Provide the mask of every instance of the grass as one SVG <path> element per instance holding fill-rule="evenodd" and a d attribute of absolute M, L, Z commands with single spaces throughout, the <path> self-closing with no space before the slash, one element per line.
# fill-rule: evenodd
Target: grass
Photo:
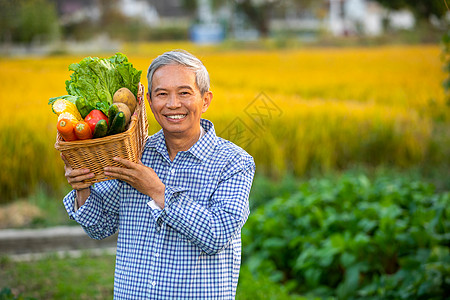
<path fill-rule="evenodd" d="M 6 257 L 0 258 L 0 299 L 4 299 L 1 295 L 2 289 L 8 288 L 15 297 L 35 299 L 52 299 L 56 300 L 69 299 L 113 299 L 113 290 L 115 255 L 106 254 L 99 256 L 94 256 L 86 252 L 80 258 L 68 257 L 60 257 L 53 255 L 49 255 L 41 260 L 29 262 L 15 262 Z M 244 265 L 241 270 L 236 299 L 242 300 L 253 299 L 266 299 L 281 300 L 294 299 L 299 300 L 307 298 L 289 295 L 286 289 L 264 277 L 255 278 Z"/>
<path fill-rule="evenodd" d="M 3 257 L 0 261 L 0 289 L 7 287 L 11 289 L 12 294 L 17 296 L 30 297 L 37 299 L 112 299 L 115 257 L 111 255 L 91 256 L 87 253 L 78 258 L 60 257 L 50 255 L 44 259 L 31 262 L 15 262 Z"/>

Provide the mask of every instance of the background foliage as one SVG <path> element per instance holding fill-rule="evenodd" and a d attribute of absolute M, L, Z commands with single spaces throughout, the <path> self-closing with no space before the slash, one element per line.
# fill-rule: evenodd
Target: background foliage
<path fill-rule="evenodd" d="M 54 3 L 44 0 L 18 0 L 14 1 L 4 0 L 0 0 L 0 42 L 5 43 L 12 42 L 29 44 L 33 42 L 49 42 L 59 37 L 60 30 L 57 13 Z"/>
<path fill-rule="evenodd" d="M 367 176 L 358 171 L 314 179 L 300 180 L 288 175 L 279 181 L 270 180 L 266 177 L 257 176 L 250 196 L 251 214 L 243 229 L 243 259 L 236 299 L 294 299 L 301 300 L 326 299 L 447 299 L 450 288 L 450 220 L 450 192 L 437 192 L 433 186 L 414 176 L 387 171 Z M 106 299 L 112 297 L 114 255 L 105 254 L 98 257 L 92 257 L 86 253 L 80 257 L 50 255 L 34 262 L 16 262 L 0 256 L 0 299 L 67 299 L 67 295 L 77 299 Z M 5 286 L 11 289 L 1 291 Z M 53 218 L 57 212 L 52 211 Z"/>
<path fill-rule="evenodd" d="M 56 7 L 58 1 L 46 0 L 0 0 L 0 42 L 36 45 L 53 41 L 75 40 L 80 41 L 88 40 L 106 34 L 111 38 L 123 41 L 183 40 L 188 40 L 190 27 L 196 21 L 197 0 L 181 0 L 180 4 L 184 9 L 183 14 L 186 20 L 179 22 L 149 26 L 140 18 L 127 16 L 117 7 L 119 0 L 98 0 L 99 14 L 98 20 L 86 18 L 76 18 L 68 21 L 67 17 L 58 18 Z M 215 10 L 219 10 L 222 5 L 230 7 L 233 14 L 237 14 L 263 37 L 278 37 L 280 32 L 271 28 L 270 17 L 277 11 L 285 11 L 294 6 L 304 13 L 312 13 L 321 19 L 325 14 L 326 1 L 298 0 L 243 0 L 237 1 L 211 0 Z M 431 30 L 422 36 L 426 42 L 436 42 L 432 31 L 442 31 L 439 27 L 445 27 L 445 16 L 446 10 L 445 0 L 375 0 L 389 10 L 407 9 L 412 11 L 417 19 L 415 32 L 421 31 L 423 27 L 427 27 Z M 432 18 L 443 23 L 444 26 L 432 26 L 430 22 Z M 228 24 L 226 30 L 233 32 L 233 24 Z M 291 34 L 289 29 L 282 30 L 282 35 Z M 315 34 L 323 35 L 323 34 L 314 29 Z M 229 23 L 229 20 L 224 19 L 220 22 Z M 82 2 L 86 4 L 92 1 Z"/>
<path fill-rule="evenodd" d="M 301 184 L 289 181 L 278 187 L 268 188 L 267 182 L 256 181 L 254 190 L 262 189 L 250 199 L 256 207 L 245 226 L 243 233 L 244 262 L 253 273 L 283 284 L 292 292 L 313 297 L 335 297 L 339 299 L 445 299 L 450 289 L 450 233 L 450 193 L 435 193 L 434 186 L 405 177 L 381 176 L 370 179 L 363 175 L 348 174 L 339 178 L 312 179 Z M 274 194 L 279 194 L 274 198 L 270 198 Z"/>

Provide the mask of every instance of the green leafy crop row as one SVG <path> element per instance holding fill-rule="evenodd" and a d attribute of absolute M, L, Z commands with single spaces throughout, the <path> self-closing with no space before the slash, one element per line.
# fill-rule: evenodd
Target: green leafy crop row
<path fill-rule="evenodd" d="M 293 293 L 314 297 L 336 297 L 340 299 L 444 299 L 450 289 L 450 205 L 450 192 L 437 194 L 431 185 L 402 178 L 382 176 L 370 180 L 364 175 L 345 175 L 338 179 L 311 180 L 295 187 L 293 183 L 284 184 L 283 190 L 291 193 L 276 197 L 253 210 L 243 230 L 243 262 L 253 273 L 268 276 L 274 281 L 284 285 Z"/>

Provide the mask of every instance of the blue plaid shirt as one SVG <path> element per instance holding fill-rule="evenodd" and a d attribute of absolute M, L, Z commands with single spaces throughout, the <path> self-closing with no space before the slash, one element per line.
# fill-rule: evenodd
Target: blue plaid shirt
<path fill-rule="evenodd" d="M 98 183 L 91 187 L 91 193 L 86 203 L 74 211 L 75 192 L 71 191 L 63 200 L 70 217 L 77 221 L 92 239 L 102 239 L 113 234 L 119 229 L 116 259 L 114 290 L 114 299 L 234 299 L 239 273 L 241 254 L 241 229 L 249 214 L 248 198 L 255 170 L 254 159 L 243 150 L 232 143 L 216 136 L 213 124 L 209 121 L 201 119 L 201 125 L 207 133 L 187 151 L 179 152 L 172 162 L 169 158 L 162 130 L 150 137 L 146 144 L 142 158 L 143 164 L 153 168 L 166 187 L 164 210 L 154 206 L 150 197 L 139 192 L 126 183 L 118 180 L 111 180 Z"/>

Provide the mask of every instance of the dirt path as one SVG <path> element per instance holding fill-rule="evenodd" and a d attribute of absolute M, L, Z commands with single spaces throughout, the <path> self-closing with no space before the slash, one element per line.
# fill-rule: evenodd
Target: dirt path
<path fill-rule="evenodd" d="M 115 235 L 100 241 L 89 238 L 80 226 L 61 226 L 57 227 L 40 229 L 10 229 L 0 230 L 0 256 L 6 255 L 20 260 L 21 257 L 26 260 L 50 252 L 74 254 L 81 250 L 86 250 L 105 251 L 111 252 L 115 251 L 117 240 L 117 235 Z"/>

